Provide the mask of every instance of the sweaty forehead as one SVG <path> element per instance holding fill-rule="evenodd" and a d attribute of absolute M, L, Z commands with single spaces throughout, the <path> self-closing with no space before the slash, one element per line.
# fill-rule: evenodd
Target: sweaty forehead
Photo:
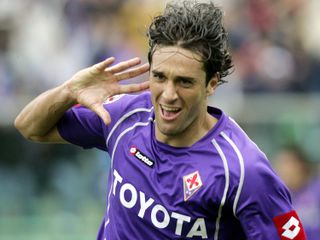
<path fill-rule="evenodd" d="M 174 46 L 166 46 L 162 47 L 158 47 L 153 54 L 152 60 L 152 64 L 151 69 L 154 70 L 159 70 L 163 71 L 168 70 L 173 70 L 187 72 L 204 72 L 203 68 L 203 64 L 201 61 L 200 55 L 194 52 L 180 47 Z"/>
<path fill-rule="evenodd" d="M 167 76 L 174 78 L 178 76 L 190 77 L 196 79 L 200 80 L 205 79 L 206 74 L 204 70 L 203 63 L 201 59 L 200 55 L 194 52 L 177 46 L 158 46 L 153 54 L 151 66 L 151 71 L 157 71 L 161 72 Z"/>

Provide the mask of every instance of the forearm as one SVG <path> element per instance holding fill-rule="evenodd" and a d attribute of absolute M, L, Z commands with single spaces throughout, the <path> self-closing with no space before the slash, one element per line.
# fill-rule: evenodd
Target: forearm
<path fill-rule="evenodd" d="M 128 93 L 140 91 L 149 88 L 149 82 L 137 84 L 119 85 L 119 81 L 141 75 L 149 70 L 149 65 L 145 64 L 127 71 L 128 69 L 141 63 L 139 58 L 134 58 L 117 64 L 111 67 L 109 67 L 114 61 L 113 56 L 90 67 L 80 70 L 61 86 L 50 90 L 42 94 L 35 99 L 24 108 L 15 120 L 15 126 L 21 133 L 25 137 L 31 140 L 43 142 L 65 142 L 59 134 L 56 128 L 57 123 L 69 108 L 78 103 L 90 109 L 94 112 L 103 120 L 106 125 L 110 123 L 111 119 L 109 114 L 103 106 L 103 103 L 106 98 L 122 93 Z"/>
<path fill-rule="evenodd" d="M 25 138 L 32 140 L 38 140 L 47 135 L 56 125 L 59 120 L 67 110 L 75 104 L 76 104 L 76 100 L 71 98 L 68 90 L 64 85 L 55 88 L 47 91 L 40 95 L 27 105 L 20 113 L 15 120 L 15 126 Z"/>

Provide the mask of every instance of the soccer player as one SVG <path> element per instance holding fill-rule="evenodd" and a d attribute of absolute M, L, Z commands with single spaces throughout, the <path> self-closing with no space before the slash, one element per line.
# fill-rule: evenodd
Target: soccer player
<path fill-rule="evenodd" d="M 232 63 L 227 44 L 227 34 L 222 24 L 222 11 L 212 3 L 201 3 L 184 1 L 167 5 L 162 15 L 155 17 L 149 28 L 148 33 L 150 49 L 148 54 L 149 64 L 140 65 L 140 60 L 136 58 L 111 66 L 115 59 L 111 58 L 80 71 L 63 84 L 42 94 L 26 106 L 15 120 L 15 125 L 25 137 L 34 141 L 71 143 L 86 148 L 97 148 L 110 153 L 112 163 L 109 179 L 106 211 L 98 235 L 98 240 L 151 239 L 188 239 L 241 240 L 245 239 L 262 240 L 280 239 L 299 240 L 305 239 L 303 227 L 291 204 L 288 190 L 271 168 L 266 156 L 232 119 L 221 110 L 207 105 L 208 96 L 212 95 L 218 85 L 224 82 L 223 77 L 229 75 Z M 149 72 L 149 81 L 138 84 L 120 85 L 119 81 Z M 149 89 L 140 94 L 127 94 Z"/>

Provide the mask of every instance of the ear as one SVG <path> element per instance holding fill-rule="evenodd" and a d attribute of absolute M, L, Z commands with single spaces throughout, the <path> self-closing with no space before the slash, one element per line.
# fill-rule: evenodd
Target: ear
<path fill-rule="evenodd" d="M 219 76 L 217 72 L 216 74 L 214 74 L 208 83 L 206 87 L 206 91 L 208 97 L 209 96 L 213 94 L 218 84 Z"/>

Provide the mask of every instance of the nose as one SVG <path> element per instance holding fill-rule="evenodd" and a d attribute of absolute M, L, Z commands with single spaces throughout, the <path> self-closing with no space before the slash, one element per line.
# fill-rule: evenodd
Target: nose
<path fill-rule="evenodd" d="M 176 87 L 173 81 L 167 81 L 164 87 L 162 94 L 163 99 L 168 102 L 168 103 L 173 102 L 178 99 L 178 96 Z"/>

